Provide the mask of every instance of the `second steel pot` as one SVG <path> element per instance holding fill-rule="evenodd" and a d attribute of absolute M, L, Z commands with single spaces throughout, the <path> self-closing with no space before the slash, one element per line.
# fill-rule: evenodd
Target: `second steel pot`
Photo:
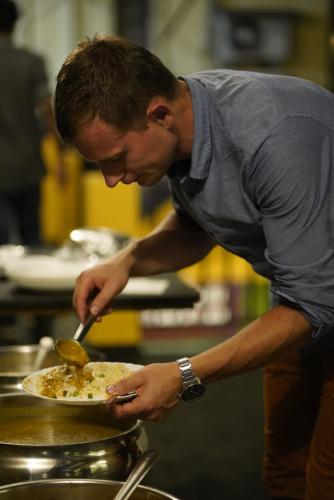
<path fill-rule="evenodd" d="M 83 478 L 125 480 L 141 453 L 147 448 L 147 436 L 140 420 L 119 421 L 111 417 L 104 405 L 88 406 L 75 406 L 61 405 L 52 401 L 36 398 L 23 394 L 0 395 L 0 485 L 24 481 L 59 478 Z"/>
<path fill-rule="evenodd" d="M 37 481 L 25 483 L 21 483 L 0 487 L 0 499 L 13 500 L 91 500 L 95 498 L 109 500 L 113 499 L 123 483 L 114 481 L 92 480 L 59 480 Z M 167 493 L 157 489 L 139 485 L 131 496 L 131 500 L 178 500 L 177 498 Z"/>
<path fill-rule="evenodd" d="M 22 392 L 21 384 L 23 379 L 33 371 L 34 362 L 36 358 L 39 347 L 40 346 L 32 344 L 34 345 L 6 346 L 0 347 L 0 394 L 18 392 Z M 48 354 L 41 367 L 44 368 L 60 364 L 59 356 L 52 349 Z M 88 348 L 86 349 L 91 360 L 92 361 L 104 361 L 106 357 L 103 352 Z"/>

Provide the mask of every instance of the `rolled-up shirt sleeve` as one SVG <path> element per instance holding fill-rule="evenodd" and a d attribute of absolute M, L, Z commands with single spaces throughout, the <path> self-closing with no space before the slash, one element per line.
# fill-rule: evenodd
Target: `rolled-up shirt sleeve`
<path fill-rule="evenodd" d="M 334 335 L 334 133 L 332 129 L 311 118 L 298 115 L 287 118 L 276 126 L 268 135 L 252 156 L 247 173 L 247 182 L 250 195 L 262 216 L 263 228 L 267 245 L 264 255 L 272 270 L 272 282 L 271 291 L 284 301 L 299 309 L 314 327 L 314 337 L 320 337 L 332 330 Z"/>

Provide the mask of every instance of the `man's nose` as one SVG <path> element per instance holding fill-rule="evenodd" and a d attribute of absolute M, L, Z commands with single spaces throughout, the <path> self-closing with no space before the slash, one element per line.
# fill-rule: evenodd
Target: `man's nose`
<path fill-rule="evenodd" d="M 103 175 L 107 186 L 112 188 L 116 186 L 119 181 L 121 180 L 124 175 L 124 173 L 121 168 L 112 168 L 108 166 L 102 166 L 101 169 Z"/>
<path fill-rule="evenodd" d="M 121 180 L 123 178 L 123 174 L 115 175 L 108 174 L 103 172 L 103 174 L 105 181 L 106 185 L 111 188 L 115 187 Z"/>

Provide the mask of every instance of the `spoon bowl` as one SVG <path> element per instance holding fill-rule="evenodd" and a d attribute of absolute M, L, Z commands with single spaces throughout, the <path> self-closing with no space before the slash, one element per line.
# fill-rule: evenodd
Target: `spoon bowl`
<path fill-rule="evenodd" d="M 72 339 L 58 339 L 55 344 L 55 349 L 58 354 L 67 364 L 79 367 L 83 366 L 89 362 L 89 357 L 86 351 L 80 343 L 84 338 L 88 332 L 90 328 L 94 323 L 96 319 L 96 316 L 90 315 L 87 320 L 85 324 L 81 323 L 78 328 L 74 335 Z"/>
<path fill-rule="evenodd" d="M 58 354 L 67 364 L 79 367 L 83 366 L 89 362 L 89 357 L 86 351 L 83 347 L 77 340 L 73 339 L 58 339 L 55 344 L 55 349 Z"/>

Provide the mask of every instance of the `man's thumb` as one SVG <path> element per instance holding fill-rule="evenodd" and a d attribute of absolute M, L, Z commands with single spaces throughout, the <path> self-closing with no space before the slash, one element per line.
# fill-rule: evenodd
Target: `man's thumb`
<path fill-rule="evenodd" d="M 129 383 L 128 379 L 124 379 L 115 384 L 111 386 L 107 387 L 107 391 L 111 396 L 122 395 L 129 393 L 129 392 L 133 391 L 133 389 Z"/>

